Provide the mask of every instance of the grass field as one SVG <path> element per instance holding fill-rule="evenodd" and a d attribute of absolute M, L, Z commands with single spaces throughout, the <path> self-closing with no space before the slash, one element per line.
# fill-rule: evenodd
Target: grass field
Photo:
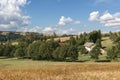
<path fill-rule="evenodd" d="M 109 38 L 110 37 L 103 37 L 102 40 L 102 46 L 106 48 L 104 49 L 107 50 L 111 48 L 114 44 L 113 43 Z"/>
<path fill-rule="evenodd" d="M 119 77 L 120 71 L 120 63 L 116 62 L 106 63 L 97 63 L 89 62 L 85 63 L 69 62 L 59 62 L 41 61 L 24 60 L 6 59 L 0 59 L 0 80 L 120 80 L 120 75 Z"/>

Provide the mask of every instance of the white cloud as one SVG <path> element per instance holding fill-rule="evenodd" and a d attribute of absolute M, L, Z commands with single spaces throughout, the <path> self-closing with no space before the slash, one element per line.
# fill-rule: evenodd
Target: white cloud
<path fill-rule="evenodd" d="M 68 29 L 64 30 L 60 28 L 64 28 L 66 25 L 71 23 L 72 24 L 77 25 L 75 24 L 80 24 L 80 21 L 76 21 L 69 17 L 65 18 L 67 17 L 61 16 L 58 23 L 56 25 L 45 27 L 38 27 L 40 26 L 32 27 L 24 27 L 18 28 L 20 29 L 16 31 L 30 32 L 32 32 L 45 33 L 50 34 L 54 32 L 56 32 L 58 34 L 78 34 L 78 31 L 73 29 L 73 28 Z"/>
<path fill-rule="evenodd" d="M 107 12 L 103 14 L 100 18 L 101 22 L 102 21 L 112 20 L 113 18 L 113 16 L 109 13 Z"/>
<path fill-rule="evenodd" d="M 57 25 L 55 26 L 57 27 L 66 26 L 68 24 L 72 24 L 76 25 L 80 24 L 80 21 L 76 21 L 71 18 L 72 17 L 67 17 L 61 16 Z"/>
<path fill-rule="evenodd" d="M 75 25 L 80 24 L 80 21 L 76 21 L 71 18 L 72 17 L 67 17 L 61 16 L 58 23 L 57 24 L 52 26 L 46 27 L 43 29 L 43 33 L 53 33 L 54 32 L 64 34 L 62 33 L 67 33 L 71 31 L 73 33 L 72 31 L 74 30 L 72 28 L 67 30 L 61 30 L 61 28 L 66 26 L 68 24 L 74 24 Z"/>
<path fill-rule="evenodd" d="M 26 25 L 30 24 L 30 19 L 29 21 L 30 17 L 28 16 L 23 15 L 22 10 L 19 8 L 26 5 L 27 4 L 27 0 L 0 0 L 0 29 L 5 29 L 3 30 L 8 29 L 19 29 L 21 27 L 28 26 Z"/>
<path fill-rule="evenodd" d="M 95 12 L 90 13 L 89 21 L 98 21 L 99 13 L 98 11 L 93 11 Z"/>
<path fill-rule="evenodd" d="M 52 27 L 47 27 L 42 31 L 47 32 L 49 32 L 53 31 Z"/>
<path fill-rule="evenodd" d="M 63 16 L 62 15 L 59 21 L 58 25 L 62 26 L 66 26 L 65 25 L 72 22 L 74 20 L 72 18 L 68 17 L 67 18 Z"/>
<path fill-rule="evenodd" d="M 105 12 L 103 15 L 100 16 L 97 16 L 97 18 L 96 18 L 96 15 L 90 15 L 95 12 L 90 13 L 89 19 L 90 21 L 97 21 L 107 27 L 120 27 L 120 12 L 118 12 L 114 14 L 112 14 L 108 12 Z M 90 19 L 92 17 L 92 19 Z M 99 13 L 98 11 L 97 12 Z M 96 14 L 97 14 L 97 13 Z M 96 20 L 97 19 L 97 20 Z"/>

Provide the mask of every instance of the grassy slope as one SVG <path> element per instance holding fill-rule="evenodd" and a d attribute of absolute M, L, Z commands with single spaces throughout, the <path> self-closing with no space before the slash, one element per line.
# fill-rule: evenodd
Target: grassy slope
<path fill-rule="evenodd" d="M 102 40 L 102 46 L 106 48 L 104 49 L 107 50 L 113 46 L 114 45 L 113 42 L 108 38 L 110 37 L 103 37 Z"/>
<path fill-rule="evenodd" d="M 105 51 L 107 52 L 107 50 L 111 48 L 114 44 L 112 42 L 109 38 L 110 37 L 102 37 L 102 46 L 103 46 Z M 88 55 L 81 55 L 77 58 L 79 59 L 84 60 L 90 60 L 90 56 Z M 102 54 L 104 55 L 100 55 L 99 58 L 100 59 L 106 59 L 106 55 L 108 54 Z"/>
<path fill-rule="evenodd" d="M 62 62 L 52 62 L 40 61 L 22 60 L 18 60 L 4 59 L 0 59 L 0 80 L 120 80 L 120 75 L 119 77 L 120 71 L 120 64 L 118 63 L 83 63 L 72 63 L 66 62 L 68 63 Z"/>

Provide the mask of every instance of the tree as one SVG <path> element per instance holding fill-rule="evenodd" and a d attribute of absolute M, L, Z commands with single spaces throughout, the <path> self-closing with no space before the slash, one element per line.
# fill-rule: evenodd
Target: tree
<path fill-rule="evenodd" d="M 52 55 L 51 55 L 53 51 L 49 44 L 47 43 L 42 43 L 40 47 L 39 48 L 39 52 L 38 57 L 44 60 L 51 60 L 52 59 Z"/>
<path fill-rule="evenodd" d="M 68 50 L 67 57 L 69 57 L 74 60 L 76 60 L 78 57 L 78 50 L 76 46 L 70 46 Z"/>
<path fill-rule="evenodd" d="M 102 47 L 101 40 L 99 39 L 97 39 L 96 44 L 98 47 Z"/>
<path fill-rule="evenodd" d="M 0 56 L 3 56 L 4 50 L 4 45 L 0 44 Z"/>
<path fill-rule="evenodd" d="M 74 37 L 72 35 L 70 38 L 69 44 L 70 42 L 70 45 L 76 45 L 76 41 Z"/>
<path fill-rule="evenodd" d="M 42 42 L 41 41 L 37 41 L 31 44 L 27 47 L 27 56 L 32 58 L 33 59 L 39 59 L 38 54 L 39 56 L 39 47 L 41 46 Z M 43 41 L 43 43 L 44 43 L 44 42 Z"/>
<path fill-rule="evenodd" d="M 87 51 L 84 46 L 80 46 L 79 45 L 78 50 L 81 54 L 86 54 L 87 52 Z"/>
<path fill-rule="evenodd" d="M 69 47 L 68 45 L 63 45 L 63 46 L 56 48 L 56 51 L 55 49 L 52 55 L 54 59 L 55 60 L 60 61 L 64 61 L 66 59 Z"/>
<path fill-rule="evenodd" d="M 113 46 L 111 50 L 110 48 L 107 52 L 107 58 L 111 59 L 115 59 L 116 58 L 116 54 L 114 50 L 114 48 Z"/>
<path fill-rule="evenodd" d="M 61 47 L 57 47 L 59 48 L 56 48 L 56 50 L 54 50 L 52 54 L 53 60 L 58 60 L 56 61 L 62 60 L 65 58 L 63 57 L 58 56 L 60 55 L 60 53 Z"/>
<path fill-rule="evenodd" d="M 120 43 L 116 44 L 118 45 L 112 46 L 112 48 L 108 50 L 107 54 L 107 58 L 112 59 L 114 59 L 120 57 Z"/>
<path fill-rule="evenodd" d="M 91 36 L 89 37 L 90 41 L 96 43 L 97 39 L 100 39 L 101 41 L 101 31 L 100 30 L 98 31 L 94 31 L 88 34 Z"/>
<path fill-rule="evenodd" d="M 92 59 L 99 59 L 99 54 L 101 53 L 100 48 L 101 47 L 96 46 L 90 51 L 90 55 Z"/>
<path fill-rule="evenodd" d="M 48 45 L 52 50 L 52 51 L 56 49 L 56 48 L 60 46 L 58 41 L 54 41 L 54 39 L 52 39 L 45 44 L 49 44 Z"/>
<path fill-rule="evenodd" d="M 25 54 L 22 48 L 20 47 L 21 48 L 17 48 L 14 55 L 16 57 L 21 57 L 25 56 Z"/>
<path fill-rule="evenodd" d="M 14 48 L 11 44 L 10 42 L 9 42 L 5 44 L 4 47 L 3 56 L 10 57 L 11 57 L 11 53 Z"/>
<path fill-rule="evenodd" d="M 28 43 L 26 42 L 19 42 L 18 47 L 17 45 L 16 50 L 14 56 L 17 57 L 28 57 L 27 52 Z M 20 56 L 17 56 L 18 55 Z"/>

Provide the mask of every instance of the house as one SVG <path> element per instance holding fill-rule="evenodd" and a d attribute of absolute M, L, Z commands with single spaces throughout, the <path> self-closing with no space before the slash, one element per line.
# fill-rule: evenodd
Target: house
<path fill-rule="evenodd" d="M 91 42 L 88 42 L 84 44 L 86 50 L 89 52 L 95 47 L 95 44 Z"/>
<path fill-rule="evenodd" d="M 94 48 L 96 44 L 95 44 L 91 42 L 88 42 L 84 44 L 86 50 L 89 52 Z M 101 54 L 105 54 L 106 52 L 104 49 L 100 48 Z"/>

